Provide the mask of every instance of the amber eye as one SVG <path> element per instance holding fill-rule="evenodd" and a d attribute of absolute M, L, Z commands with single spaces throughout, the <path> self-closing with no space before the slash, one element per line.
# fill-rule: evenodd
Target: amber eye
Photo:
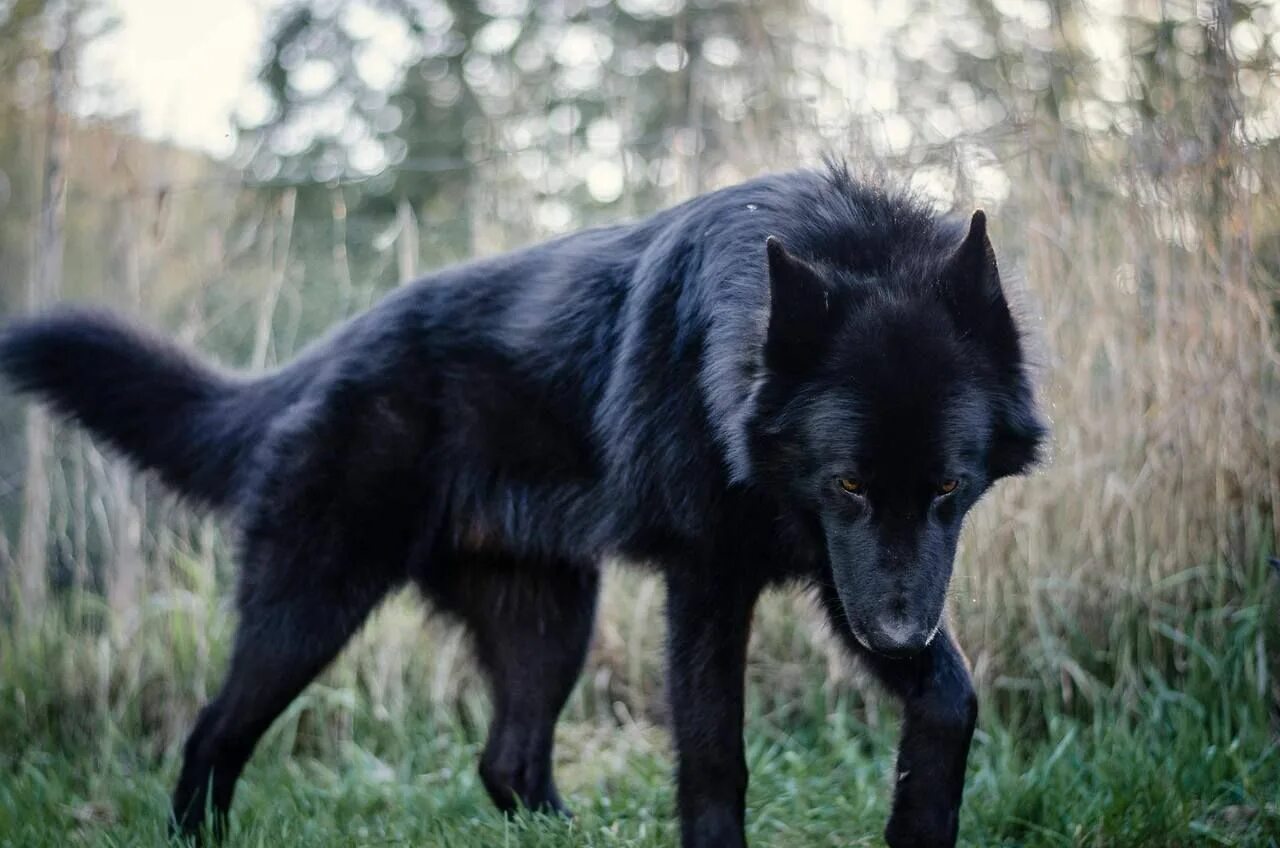
<path fill-rule="evenodd" d="M 958 481 L 953 479 L 942 481 L 938 486 L 937 491 L 938 495 L 943 496 L 953 493 L 958 487 Z"/>
<path fill-rule="evenodd" d="M 849 494 L 856 495 L 860 495 L 864 493 L 865 489 L 864 485 L 858 480 L 847 478 L 838 478 L 838 484 L 843 491 Z"/>

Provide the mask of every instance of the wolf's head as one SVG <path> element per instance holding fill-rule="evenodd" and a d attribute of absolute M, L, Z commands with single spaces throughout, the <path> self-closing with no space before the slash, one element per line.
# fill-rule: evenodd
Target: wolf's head
<path fill-rule="evenodd" d="M 764 355 L 767 376 L 760 385 L 750 439 L 754 472 L 813 528 L 824 544 L 830 579 L 839 594 L 852 634 L 869 649 L 888 655 L 909 655 L 928 645 L 939 627 L 963 516 L 996 480 L 1025 471 L 1035 460 L 1046 430 L 1034 407 L 1017 328 L 1003 292 L 983 213 L 978 211 L 967 227 L 937 241 L 909 247 L 910 259 L 863 273 L 795 255 L 775 237 L 765 244 L 772 303 Z"/>

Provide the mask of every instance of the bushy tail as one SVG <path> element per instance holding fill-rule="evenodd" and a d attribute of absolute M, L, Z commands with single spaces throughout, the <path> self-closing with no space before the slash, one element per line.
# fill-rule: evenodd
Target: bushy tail
<path fill-rule="evenodd" d="M 62 311 L 19 322 L 0 331 L 0 371 L 21 391 L 34 394 L 57 412 L 72 418 L 139 466 L 154 471 L 177 492 L 217 508 L 233 501 L 241 474 L 270 421 L 289 402 L 271 378 L 245 382 L 219 373 L 170 342 L 143 332 L 104 312 Z"/>

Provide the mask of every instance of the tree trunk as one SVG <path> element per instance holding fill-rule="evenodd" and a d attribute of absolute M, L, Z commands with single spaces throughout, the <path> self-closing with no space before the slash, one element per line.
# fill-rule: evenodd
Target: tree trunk
<path fill-rule="evenodd" d="M 397 284 L 402 285 L 412 281 L 416 277 L 419 243 L 416 216 L 408 199 L 402 195 L 397 205 L 397 218 L 399 229 L 397 248 L 397 256 L 399 280 Z"/>
<path fill-rule="evenodd" d="M 1205 123 L 1210 147 L 1205 175 L 1210 195 L 1211 222 L 1215 228 L 1215 247 L 1218 251 L 1222 278 L 1228 279 L 1241 273 L 1240 258 L 1243 254 L 1238 237 L 1241 231 L 1233 165 L 1236 160 L 1234 132 L 1239 115 L 1236 87 L 1236 63 L 1230 47 L 1230 32 L 1234 19 L 1233 0 L 1215 0 L 1212 7 L 1212 17 L 1206 27 L 1206 76 L 1209 89 L 1206 107 Z"/>
<path fill-rule="evenodd" d="M 59 44 L 50 52 L 44 167 L 42 175 L 41 206 L 27 293 L 28 308 L 33 311 L 46 307 L 56 299 L 62 277 L 65 206 L 66 168 L 70 139 L 66 109 L 72 85 L 75 15 L 73 6 L 68 6 L 63 16 Z M 40 407 L 32 405 L 27 413 L 26 426 L 27 467 L 23 499 L 23 512 L 16 563 L 20 615 L 36 616 L 45 604 L 48 582 L 48 548 L 51 501 L 48 473 L 51 422 L 49 417 Z"/>
<path fill-rule="evenodd" d="M 276 307 L 287 278 L 296 208 L 296 189 L 288 188 L 281 198 L 281 219 L 278 234 L 272 237 L 274 266 L 259 313 L 251 362 L 253 371 L 259 371 L 266 367 L 270 347 Z"/>

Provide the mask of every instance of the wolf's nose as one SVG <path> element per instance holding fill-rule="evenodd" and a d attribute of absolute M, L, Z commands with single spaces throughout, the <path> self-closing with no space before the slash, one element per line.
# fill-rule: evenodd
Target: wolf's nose
<path fill-rule="evenodd" d="M 910 656 L 919 652 L 927 645 L 929 633 L 916 622 L 904 615 L 888 612 L 878 618 L 876 624 L 876 638 L 873 645 L 874 649 L 881 653 L 896 657 Z"/>

